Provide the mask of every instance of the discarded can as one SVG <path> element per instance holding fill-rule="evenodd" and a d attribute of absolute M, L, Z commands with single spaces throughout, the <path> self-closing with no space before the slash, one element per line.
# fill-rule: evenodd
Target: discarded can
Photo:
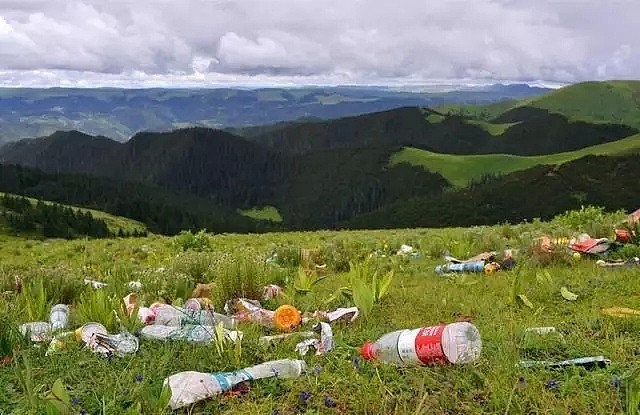
<path fill-rule="evenodd" d="M 29 332 L 31 341 L 36 342 L 41 342 L 49 340 L 51 337 L 51 324 L 47 322 L 29 322 L 21 325 L 19 329 L 23 336 L 26 336 Z"/>
<path fill-rule="evenodd" d="M 88 345 L 96 334 L 100 334 L 107 335 L 108 333 L 107 329 L 103 325 L 99 323 L 87 323 L 76 330 L 75 333 L 76 340 L 79 342 L 83 342 Z"/>
<path fill-rule="evenodd" d="M 50 312 L 49 319 L 50 324 L 53 331 L 66 328 L 68 326 L 69 316 L 69 307 L 64 304 L 57 304 L 52 307 Z"/>

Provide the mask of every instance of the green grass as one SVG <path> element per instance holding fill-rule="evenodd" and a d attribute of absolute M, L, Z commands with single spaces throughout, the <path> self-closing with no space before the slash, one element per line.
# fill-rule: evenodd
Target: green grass
<path fill-rule="evenodd" d="M 392 155 L 389 165 L 395 165 L 399 163 L 408 163 L 412 165 L 421 166 L 430 171 L 439 172 L 454 185 L 461 187 L 465 186 L 473 179 L 478 179 L 487 174 L 505 174 L 543 164 L 549 165 L 560 164 L 589 155 L 609 155 L 630 153 L 640 151 L 640 133 L 633 136 L 620 140 L 582 149 L 576 151 L 539 156 L 519 156 L 504 154 L 478 155 L 455 155 L 435 153 L 424 150 L 408 147 Z"/>
<path fill-rule="evenodd" d="M 278 223 L 282 222 L 282 218 L 277 208 L 273 206 L 265 206 L 260 208 L 255 207 L 255 208 L 245 210 L 241 210 L 240 213 L 245 216 L 258 220 L 265 220 L 274 222 Z"/>
<path fill-rule="evenodd" d="M 170 238 L 155 236 L 138 239 L 79 241 L 32 241 L 2 236 L 3 249 L 0 253 L 0 293 L 11 289 L 14 275 L 20 274 L 27 283 L 44 278 L 48 302 L 59 302 L 60 286 L 74 287 L 70 294 L 72 329 L 81 325 L 83 315 L 106 321 L 104 304 L 91 289 L 80 284 L 83 277 L 109 282 L 104 295 L 120 299 L 129 292 L 124 284 L 133 278 L 145 284 L 138 296 L 147 305 L 161 297 L 169 300 L 185 294 L 176 270 L 205 255 L 210 262 L 209 277 L 213 280 L 236 269 L 239 260 L 264 260 L 275 247 L 319 248 L 327 258 L 345 257 L 357 261 L 375 250 L 391 254 L 406 242 L 423 254 L 419 260 L 401 260 L 392 255 L 378 259 L 380 267 L 395 270 L 389 294 L 365 317 L 361 317 L 351 326 L 334 322 L 335 350 L 324 356 L 305 355 L 310 372 L 299 379 L 274 379 L 253 381 L 247 394 L 238 398 L 215 397 L 199 404 L 189 413 L 312 414 L 353 413 L 383 414 L 570 413 L 590 414 L 621 413 L 638 394 L 633 376 L 640 367 L 638 357 L 640 318 L 620 319 L 600 315 L 599 308 L 615 306 L 640 307 L 640 281 L 635 270 L 603 270 L 589 260 L 563 260 L 542 269 L 524 254 L 533 236 L 546 232 L 556 235 L 572 235 L 581 229 L 567 227 L 567 222 L 534 223 L 465 229 L 278 233 L 259 235 L 210 235 L 210 252 L 176 254 Z M 298 358 L 294 339 L 265 349 L 257 342 L 264 329 L 245 322 L 241 354 L 231 350 L 221 351 L 214 346 L 140 341 L 140 350 L 134 355 L 107 360 L 67 338 L 64 349 L 51 356 L 45 356 L 46 346 L 38 348 L 15 343 L 17 362 L 0 368 L 0 413 L 44 413 L 41 400 L 59 378 L 74 402 L 72 413 L 110 414 L 164 413 L 158 403 L 164 377 L 180 371 L 192 370 L 205 372 L 228 371 L 278 358 Z M 393 330 L 451 322 L 462 316 L 469 316 L 482 333 L 483 345 L 481 360 L 469 366 L 442 366 L 399 369 L 390 365 L 354 361 L 362 344 Z M 522 249 L 517 270 L 489 275 L 481 274 L 444 278 L 432 272 L 446 250 L 461 258 L 489 249 L 501 250 L 508 245 Z M 347 283 L 348 275 L 328 261 L 329 276 L 314 286 L 310 294 L 293 298 L 293 303 L 303 311 L 351 305 L 346 298 L 330 304 L 323 304 L 330 294 Z M 613 361 L 609 368 L 589 371 L 577 367 L 558 370 L 516 368 L 517 361 L 533 359 L 559 360 L 601 354 Z M 26 300 L 22 294 L 7 293 L 0 295 L 0 320 L 22 324 L 26 318 L 21 308 Z M 563 339 L 545 338 L 523 341 L 522 330 L 537 326 L 554 326 L 563 333 Z M 618 214 L 596 218 L 603 236 L 610 236 L 614 223 L 625 216 Z M 565 301 L 559 293 L 563 285 L 579 296 L 576 302 Z M 534 306 L 532 310 L 516 299 L 524 293 Z M 326 408 L 323 402 L 328 395 L 337 403 L 335 408 Z M 609 385 L 616 377 L 622 379 L 620 388 Z M 303 390 L 311 395 L 307 402 L 299 399 Z M 293 275 L 298 268 L 283 268 L 282 272 Z M 79 307 L 80 298 L 95 306 Z M 552 380 L 559 384 L 551 389 L 544 385 Z M 264 305 L 272 309 L 278 304 L 270 302 Z M 291 290 L 285 279 L 278 282 Z"/>
<path fill-rule="evenodd" d="M 494 136 L 498 136 L 502 134 L 509 128 L 514 125 L 519 123 L 504 123 L 500 124 L 477 120 L 468 120 L 467 123 L 479 126 L 489 133 Z"/>
<path fill-rule="evenodd" d="M 563 114 L 573 121 L 585 121 L 599 123 L 603 122 L 625 124 L 633 127 L 640 128 L 640 81 L 621 81 L 591 82 L 585 82 L 567 86 L 545 94 L 518 101 L 507 101 L 486 105 L 474 106 L 470 105 L 450 104 L 439 106 L 435 109 L 445 113 L 460 114 L 482 120 L 490 120 L 511 109 L 522 106 L 529 106 L 548 110 L 551 112 Z"/>
<path fill-rule="evenodd" d="M 91 209 L 83 208 L 61 204 L 58 205 L 72 208 L 77 211 L 86 212 L 90 212 L 94 218 L 104 220 L 110 231 L 118 233 L 119 228 L 126 232 L 141 231 L 145 231 L 146 227 L 143 223 L 124 217 L 112 215 L 105 212 Z M 27 197 L 34 205 L 37 203 L 37 199 Z M 56 204 L 58 203 L 47 201 L 43 201 L 47 204 Z M 6 193 L 0 192 L 0 197 Z M 15 196 L 17 195 L 9 194 Z"/>

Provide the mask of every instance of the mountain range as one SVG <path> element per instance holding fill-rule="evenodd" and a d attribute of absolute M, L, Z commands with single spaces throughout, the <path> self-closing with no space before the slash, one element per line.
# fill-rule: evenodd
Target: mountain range
<path fill-rule="evenodd" d="M 326 87 L 249 89 L 229 88 L 203 89 L 135 89 L 101 88 L 0 88 L 0 143 L 49 135 L 59 130 L 76 130 L 92 135 L 100 135 L 124 142 L 138 132 L 151 131 L 161 132 L 186 127 L 232 128 L 262 125 L 295 120 L 329 119 L 385 110 L 405 106 L 428 106 L 449 103 L 478 104 L 538 95 L 551 89 L 520 84 L 505 85 L 497 84 L 491 86 L 462 88 L 443 92 L 405 91 L 379 87 Z"/>
<path fill-rule="evenodd" d="M 532 98 L 481 105 L 438 105 L 430 107 L 404 107 L 330 120 L 282 122 L 264 126 L 222 130 L 202 127 L 183 128 L 161 133 L 141 132 L 124 142 L 74 131 L 61 131 L 45 137 L 17 141 L 0 147 L 0 190 L 103 210 L 144 222 L 152 232 L 175 233 L 180 229 L 205 227 L 213 231 L 262 231 L 280 229 L 302 229 L 473 225 L 545 217 L 585 203 L 597 203 L 609 208 L 631 209 L 640 203 L 637 177 L 640 172 L 640 82 L 619 81 L 576 84 Z M 276 211 L 282 222 L 252 219 L 246 215 L 266 209 Z"/>

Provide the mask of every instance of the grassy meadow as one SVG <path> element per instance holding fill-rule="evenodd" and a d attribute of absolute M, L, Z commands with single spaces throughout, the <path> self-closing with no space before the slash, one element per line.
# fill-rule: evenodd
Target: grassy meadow
<path fill-rule="evenodd" d="M 602 315 L 600 308 L 616 306 L 640 308 L 640 282 L 637 268 L 603 269 L 592 260 L 561 255 L 547 263 L 528 255 L 532 240 L 538 235 L 572 236 L 583 231 L 599 237 L 612 237 L 615 226 L 626 217 L 622 212 L 608 214 L 589 208 L 557 217 L 554 221 L 462 229 L 403 229 L 384 231 L 365 231 L 274 233 L 256 235 L 185 233 L 177 236 L 95 240 L 34 240 L 0 235 L 0 354 L 13 354 L 13 360 L 0 366 L 0 414 L 84 413 L 91 414 L 169 414 L 161 387 L 165 376 L 188 370 L 207 372 L 230 371 L 274 359 L 301 358 L 307 362 L 309 373 L 297 379 L 267 379 L 250 382 L 247 394 L 215 397 L 179 413 L 204 414 L 591 414 L 636 413 L 640 399 L 638 379 L 640 344 L 640 317 L 619 318 Z M 47 321 L 51 304 L 64 303 L 71 305 L 71 330 L 89 321 L 102 322 L 114 335 L 119 328 L 113 309 L 130 332 L 136 333 L 142 326 L 122 313 L 120 299 L 130 292 L 126 282 L 140 281 L 139 299 L 147 306 L 156 301 L 170 302 L 188 298 L 196 283 L 215 282 L 211 297 L 217 312 L 228 299 L 240 296 L 259 298 L 266 283 L 284 286 L 285 296 L 261 303 L 272 310 L 282 303 L 294 304 L 300 311 L 329 310 L 354 304 L 348 296 L 332 294 L 350 282 L 350 267 L 361 269 L 363 263 L 383 274 L 394 271 L 389 292 L 365 310 L 354 323 L 332 323 L 336 349 L 325 355 L 300 357 L 295 350 L 296 338 L 271 346 L 262 346 L 257 340 L 269 330 L 252 323 L 241 323 L 244 336 L 241 345 L 201 345 L 140 339 L 140 350 L 131 356 L 106 358 L 82 347 L 72 339 L 65 340 L 64 349 L 45 357 L 48 343 L 35 347 L 16 334 L 17 325 L 31 321 Z M 390 331 L 451 322 L 467 318 L 479 328 L 484 343 L 480 360 L 470 365 L 401 368 L 359 360 L 359 346 Z M 487 250 L 500 251 L 508 247 L 519 249 L 515 270 L 443 277 L 433 272 L 446 252 L 462 259 Z M 602 355 L 611 360 L 609 368 L 589 370 L 577 366 L 558 370 L 516 367 L 519 360 L 557 360 Z M 301 249 L 318 249 L 321 261 L 327 265 L 327 278 L 311 285 L 309 292 L 294 289 L 303 283 L 298 275 Z M 555 326 L 560 335 L 524 336 L 526 327 Z M 401 244 L 409 244 L 421 254 L 417 259 L 394 255 Z M 100 290 L 82 284 L 85 277 L 109 284 Z M 578 295 L 577 301 L 567 301 L 560 293 L 561 286 Z M 13 292 L 15 275 L 23 279 L 22 293 Z M 638 255 L 637 246 L 625 248 L 625 255 Z M 276 252 L 276 264 L 264 262 Z M 55 408 L 52 401 L 69 401 Z"/>
<path fill-rule="evenodd" d="M 627 138 L 574 151 L 540 156 L 520 156 L 508 154 L 468 155 L 456 155 L 436 153 L 416 148 L 407 147 L 392 155 L 389 162 L 391 166 L 401 163 L 407 163 L 417 166 L 421 166 L 430 171 L 439 173 L 454 185 L 460 187 L 467 186 L 471 180 L 477 180 L 488 174 L 506 174 L 540 165 L 557 165 L 584 157 L 588 155 L 619 155 L 640 152 L 640 133 Z"/>

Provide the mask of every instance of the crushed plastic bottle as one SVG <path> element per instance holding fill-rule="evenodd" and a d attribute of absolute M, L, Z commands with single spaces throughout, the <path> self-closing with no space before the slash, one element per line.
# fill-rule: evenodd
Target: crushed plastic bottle
<path fill-rule="evenodd" d="M 446 325 L 439 325 L 411 330 L 407 329 L 394 331 L 383 336 L 374 342 L 366 342 L 361 349 L 361 354 L 365 360 L 376 360 L 405 366 L 414 365 L 426 365 L 440 363 L 446 363 L 461 364 L 470 363 L 478 359 L 481 353 L 482 343 L 478 329 L 473 325 L 467 322 L 458 322 Z"/>
<path fill-rule="evenodd" d="M 160 325 L 148 325 L 141 329 L 141 336 L 145 339 L 160 340 L 164 341 L 169 340 L 185 341 L 195 343 L 210 343 L 215 339 L 216 327 L 193 325 L 186 325 L 182 327 L 176 327 Z M 242 339 L 243 333 L 239 331 L 233 331 L 223 328 L 224 338 L 230 341 L 234 342 Z"/>
<path fill-rule="evenodd" d="M 286 378 L 295 378 L 306 372 L 307 368 L 305 362 L 301 360 L 284 359 L 267 362 L 233 372 L 204 373 L 192 371 L 179 372 L 164 379 L 164 386 L 168 385 L 171 392 L 171 397 L 168 405 L 174 410 L 187 406 L 230 390 L 236 385 L 242 382 L 271 377 Z"/>
<path fill-rule="evenodd" d="M 223 327 L 234 331 L 237 327 L 238 321 L 234 318 L 209 310 L 193 310 L 166 305 L 158 309 L 155 318 L 155 324 L 177 327 L 181 327 L 187 325 L 216 326 L 218 322 L 223 322 Z"/>

